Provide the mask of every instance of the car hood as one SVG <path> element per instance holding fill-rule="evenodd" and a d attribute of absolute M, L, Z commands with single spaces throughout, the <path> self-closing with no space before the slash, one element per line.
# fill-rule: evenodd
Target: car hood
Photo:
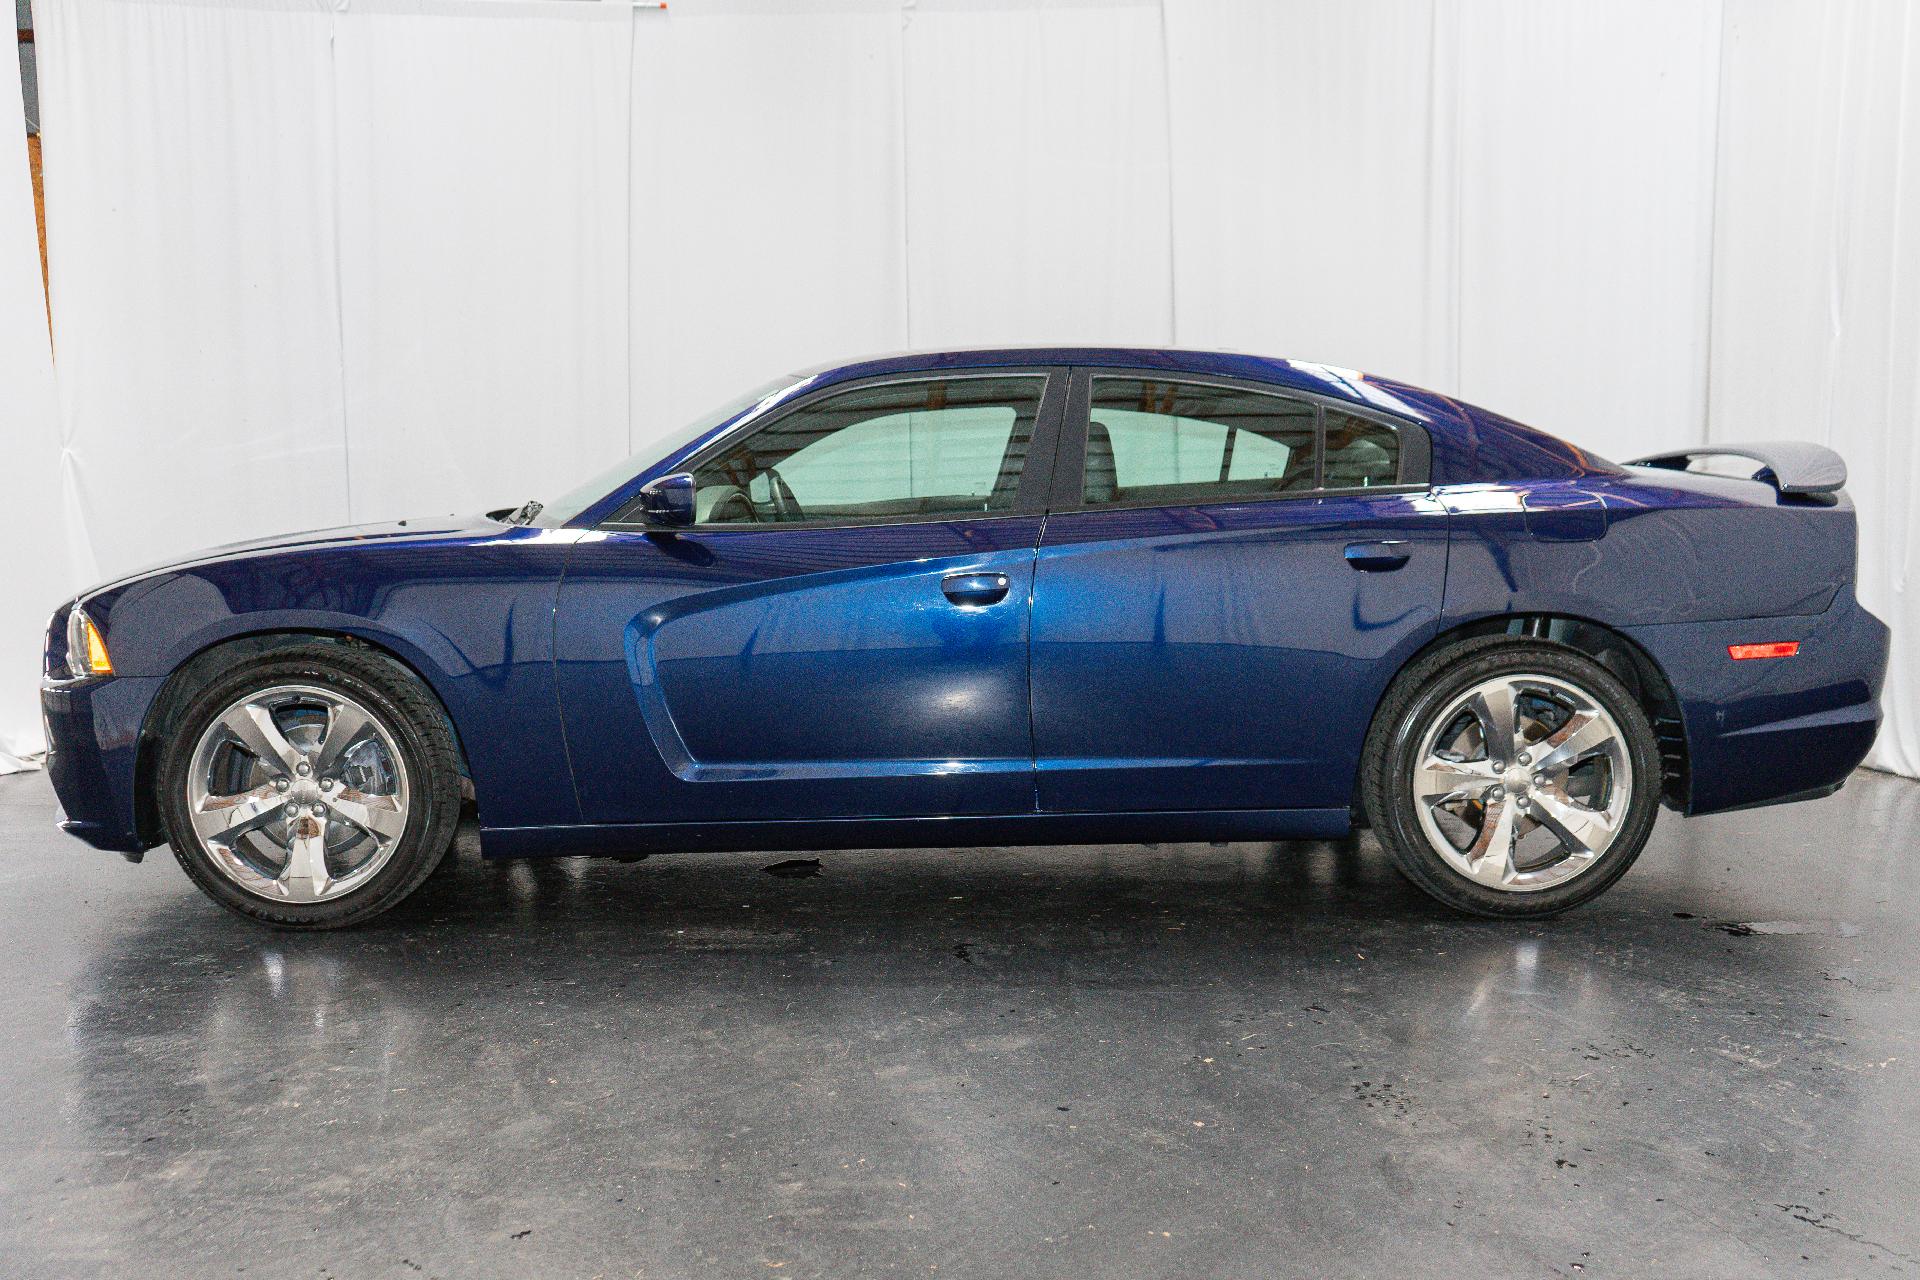
<path fill-rule="evenodd" d="M 183 570 L 218 561 L 245 558 L 254 555 L 345 544 L 431 538 L 504 526 L 502 522 L 483 515 L 447 516 L 341 526 L 240 541 L 212 547 L 184 556 L 149 565 L 93 587 L 79 594 L 84 598 L 155 575 Z"/>

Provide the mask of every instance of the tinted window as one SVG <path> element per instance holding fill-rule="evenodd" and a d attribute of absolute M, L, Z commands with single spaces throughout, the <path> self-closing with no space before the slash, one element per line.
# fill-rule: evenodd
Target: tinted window
<path fill-rule="evenodd" d="M 1315 447 L 1316 410 L 1311 404 L 1233 388 L 1129 378 L 1094 378 L 1083 484 L 1083 501 L 1088 504 L 1210 502 L 1311 490 L 1316 484 Z"/>
<path fill-rule="evenodd" d="M 1397 432 L 1390 426 L 1330 409 L 1326 415 L 1325 463 L 1323 483 L 1326 488 L 1356 488 L 1396 484 L 1400 463 L 1400 444 Z"/>
<path fill-rule="evenodd" d="M 773 422 L 695 472 L 698 524 L 856 523 L 1003 511 L 1012 507 L 1044 388 L 1043 377 L 991 377 L 921 380 L 853 390 L 806 405 Z"/>

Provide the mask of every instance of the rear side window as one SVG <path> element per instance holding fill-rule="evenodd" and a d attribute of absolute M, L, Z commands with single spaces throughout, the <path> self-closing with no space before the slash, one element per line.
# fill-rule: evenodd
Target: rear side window
<path fill-rule="evenodd" d="M 1403 442 L 1394 426 L 1330 407 L 1324 411 L 1324 438 L 1320 434 L 1322 413 L 1313 403 L 1241 388 L 1124 377 L 1094 377 L 1084 466 L 1082 502 L 1090 506 L 1113 504 L 1166 505 L 1230 501 L 1316 491 L 1362 489 L 1401 483 Z"/>
<path fill-rule="evenodd" d="M 1120 377 L 1093 378 L 1083 481 L 1084 504 L 1213 502 L 1313 490 L 1317 482 L 1316 435 L 1317 413 L 1313 404 L 1236 388 Z"/>

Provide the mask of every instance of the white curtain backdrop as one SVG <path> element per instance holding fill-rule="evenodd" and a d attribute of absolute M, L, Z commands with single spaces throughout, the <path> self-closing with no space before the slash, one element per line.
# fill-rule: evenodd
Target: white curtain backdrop
<path fill-rule="evenodd" d="M 7 524 L 13 535 L 0 575 L 0 672 L 0 773 L 16 772 L 42 744 L 37 694 L 43 627 L 73 580 L 65 558 L 65 531 L 57 412 L 24 127 L 0 129 L 0 478 Z M 0 73 L 0 105 L 19 101 L 20 83 L 18 61 L 9 57 Z"/>
<path fill-rule="evenodd" d="M 326 63 L 329 16 L 317 6 L 290 0 L 224 8 L 86 1 L 36 6 L 37 37 L 58 53 L 59 75 L 41 77 L 42 105 L 60 118 L 63 146 L 43 145 L 60 419 L 78 586 L 171 554 L 268 530 L 341 523 L 345 510 L 345 463 L 330 191 L 321 177 L 331 131 Z"/>
<path fill-rule="evenodd" d="M 1898 629 L 1880 765 L 1920 774 L 1920 618 L 1904 584 L 1917 533 L 1902 504 L 1920 432 L 1920 192 L 1915 191 L 1918 1 L 1530 0 L 674 0 L 666 13 L 599 0 L 39 0 L 58 410 L 39 438 L 62 441 L 74 584 L 215 541 L 286 528 L 514 503 L 558 488 L 744 387 L 782 370 L 876 350 L 1003 342 L 1114 342 L 1234 347 L 1372 369 L 1464 395 L 1618 457 L 1714 436 L 1827 438 L 1850 457 L 1863 518 L 1862 597 Z M 0 631 L 38 629 L 5 612 Z M 36 727 L 0 719 L 23 742 Z"/>
<path fill-rule="evenodd" d="M 1715 248 L 1709 434 L 1716 441 L 1792 437 L 1823 440 L 1846 456 L 1860 521 L 1859 597 L 1895 630 L 1895 651 L 1883 703 L 1889 715 L 1871 763 L 1920 777 L 1920 520 L 1913 511 L 1920 488 L 1920 4 L 1743 0 L 1726 11 Z"/>
<path fill-rule="evenodd" d="M 1471 0 L 1274 3 L 1270 0 L 1167 0 L 1171 62 L 1177 341 L 1260 350 L 1386 373 L 1449 391 L 1624 458 L 1699 439 L 1704 403 L 1720 0 L 1611 0 L 1607 3 Z"/>
<path fill-rule="evenodd" d="M 560 492 L 628 451 L 628 115 L 631 13 L 611 4 L 514 0 L 356 0 L 334 20 L 332 71 L 336 161 L 328 182 L 338 260 L 348 486 L 346 519 L 502 506 Z"/>
<path fill-rule="evenodd" d="M 902 95 L 902 17 L 896 2 L 824 6 L 696 5 L 632 15 L 631 205 L 632 441 L 634 448 L 779 373 L 853 354 L 908 347 Z"/>
<path fill-rule="evenodd" d="M 910 337 L 914 345 L 934 347 L 1079 341 L 1163 346 L 1172 339 L 1167 88 L 1158 3 L 1021 5 L 923 1 L 903 13 L 905 190 Z"/>
<path fill-rule="evenodd" d="M 604 4 L 378 0 L 338 11 L 309 0 L 44 0 L 37 12 L 53 75 L 43 77 L 43 110 L 61 122 L 46 155 L 48 227 L 63 432 L 81 526 L 80 577 L 90 580 L 194 548 L 262 533 L 509 502 L 559 489 L 627 448 L 627 13 Z"/>

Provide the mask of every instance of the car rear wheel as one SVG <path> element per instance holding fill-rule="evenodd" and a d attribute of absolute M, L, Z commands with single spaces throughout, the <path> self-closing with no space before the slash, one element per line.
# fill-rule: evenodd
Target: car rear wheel
<path fill-rule="evenodd" d="M 272 651 L 220 673 L 189 698 L 165 746 L 157 776 L 159 807 L 177 858 L 197 884 L 220 904 L 257 921 L 293 928 L 329 928 L 359 923 L 396 905 L 432 873 L 450 846 L 461 804 L 457 755 L 450 731 L 431 693 L 410 672 L 379 655 L 335 645 L 318 644 Z"/>
<path fill-rule="evenodd" d="M 1419 887 L 1455 908 L 1487 916 L 1526 917 L 1552 914 L 1595 897 L 1626 871 L 1646 843 L 1657 811 L 1662 774 L 1657 745 L 1645 712 L 1619 679 L 1585 656 L 1557 646 L 1495 639 L 1437 655 L 1409 670 L 1388 694 L 1368 745 L 1365 796 L 1375 827 L 1402 871 Z"/>

